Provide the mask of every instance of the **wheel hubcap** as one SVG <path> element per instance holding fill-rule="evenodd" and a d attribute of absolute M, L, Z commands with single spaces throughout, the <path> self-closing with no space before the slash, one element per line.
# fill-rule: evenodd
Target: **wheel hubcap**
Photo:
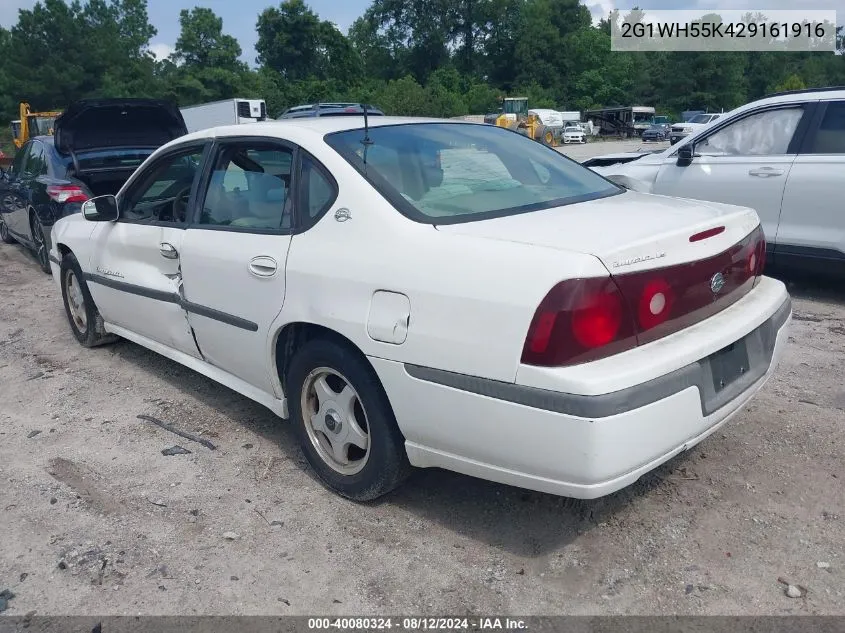
<path fill-rule="evenodd" d="M 370 452 L 369 426 L 366 412 L 357 392 L 343 375 L 331 368 L 321 367 L 312 371 L 304 382 L 301 394 L 301 408 L 308 437 L 321 459 L 336 472 L 345 475 L 353 475 L 361 471 L 367 463 Z"/>
<path fill-rule="evenodd" d="M 87 316 L 84 299 L 79 282 L 72 270 L 67 270 L 65 277 L 65 286 L 71 320 L 75 328 L 79 331 L 84 333 L 87 328 Z"/>
<path fill-rule="evenodd" d="M 49 260 L 48 259 L 47 251 L 42 229 L 40 222 L 37 218 L 33 224 L 33 237 L 37 247 L 37 257 L 41 263 L 47 265 Z"/>

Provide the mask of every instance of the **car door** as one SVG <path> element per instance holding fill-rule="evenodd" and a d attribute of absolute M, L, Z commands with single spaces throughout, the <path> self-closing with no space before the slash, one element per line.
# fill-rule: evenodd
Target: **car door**
<path fill-rule="evenodd" d="M 842 194 L 843 190 L 841 178 L 845 172 L 845 101 L 828 101 L 820 103 L 809 131 L 789 174 L 784 192 L 781 216 L 777 231 L 777 241 L 776 254 L 795 255 L 810 255 L 827 258 L 845 260 L 845 205 Z"/>
<path fill-rule="evenodd" d="M 198 141 L 172 149 L 135 174 L 118 199 L 119 219 L 115 222 L 99 222 L 92 235 L 93 249 L 86 278 L 93 297 L 105 321 L 167 347 L 195 357 L 200 357 L 183 308 L 182 280 L 180 256 L 188 218 L 195 200 L 205 143 Z"/>
<path fill-rule="evenodd" d="M 11 233 L 17 237 L 30 238 L 30 233 L 28 222 L 26 192 L 24 184 L 26 180 L 27 160 L 32 149 L 34 141 L 29 141 L 19 149 L 3 183 L 3 187 L 0 193 L 0 202 L 3 208 L 4 220 Z"/>
<path fill-rule="evenodd" d="M 218 140 L 211 170 L 206 177 L 199 215 L 187 231 L 183 246 L 182 265 L 189 318 L 205 360 L 266 393 L 273 393 L 268 338 L 270 325 L 281 310 L 285 296 L 285 266 L 294 228 L 293 217 L 295 198 L 297 149 L 293 146 L 274 139 L 245 139 Z"/>
<path fill-rule="evenodd" d="M 692 141 L 695 155 L 692 164 L 684 166 L 677 165 L 677 153 L 671 153 L 659 171 L 653 189 L 654 193 L 726 203 L 750 207 L 757 211 L 768 240 L 775 241 L 785 186 L 809 117 L 809 111 L 805 104 L 789 104 L 750 112 L 734 119 L 714 122 L 711 130 Z"/>

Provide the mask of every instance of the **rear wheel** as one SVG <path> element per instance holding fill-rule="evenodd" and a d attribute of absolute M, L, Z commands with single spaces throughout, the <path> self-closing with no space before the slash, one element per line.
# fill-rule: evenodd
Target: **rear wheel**
<path fill-rule="evenodd" d="M 82 346 L 87 347 L 93 347 L 118 340 L 116 336 L 106 333 L 101 315 L 97 309 L 84 278 L 77 259 L 72 253 L 67 253 L 61 263 L 61 290 L 66 313 L 72 332 Z"/>
<path fill-rule="evenodd" d="M 410 473 L 403 437 L 398 427 L 387 397 L 375 373 L 361 355 L 345 346 L 327 339 L 317 339 L 307 343 L 298 351 L 292 361 L 285 383 L 291 415 L 306 459 L 322 481 L 331 489 L 343 496 L 358 501 L 369 501 L 386 494 L 401 484 Z"/>
<path fill-rule="evenodd" d="M 0 214 L 0 239 L 3 243 L 8 244 L 15 244 L 15 239 L 11 237 L 9 230 L 4 218 Z"/>
<path fill-rule="evenodd" d="M 48 249 L 43 227 L 37 215 L 33 214 L 31 221 L 31 227 L 32 235 L 36 250 L 36 258 L 42 270 L 48 274 L 52 273 L 51 269 Z"/>

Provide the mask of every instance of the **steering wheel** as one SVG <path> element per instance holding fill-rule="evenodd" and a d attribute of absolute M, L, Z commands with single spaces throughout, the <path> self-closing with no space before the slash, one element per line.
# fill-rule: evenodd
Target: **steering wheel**
<path fill-rule="evenodd" d="M 176 193 L 173 203 L 173 218 L 175 222 L 186 222 L 187 207 L 190 199 L 191 187 L 190 185 Z"/>

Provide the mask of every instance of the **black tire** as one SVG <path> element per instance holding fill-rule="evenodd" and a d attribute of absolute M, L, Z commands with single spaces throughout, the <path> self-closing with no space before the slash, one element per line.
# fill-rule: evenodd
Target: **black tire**
<path fill-rule="evenodd" d="M 76 258 L 72 253 L 67 253 L 61 261 L 61 291 L 66 314 L 72 332 L 81 345 L 89 348 L 109 343 L 116 341 L 118 337 L 107 333 L 104 328 L 103 320 L 96 306 L 85 281 L 79 264 Z M 73 295 L 77 294 L 68 288 L 70 283 L 77 283 L 82 299 L 82 309 L 85 315 L 85 322 L 81 323 L 74 315 L 74 311 L 71 306 L 69 292 Z"/>
<path fill-rule="evenodd" d="M 404 445 L 404 438 L 399 429 L 387 396 L 375 372 L 362 355 L 342 342 L 325 339 L 315 339 L 306 343 L 295 355 L 291 362 L 285 382 L 291 421 L 294 425 L 305 457 L 324 485 L 344 497 L 360 502 L 373 500 L 390 492 L 403 483 L 411 471 Z M 321 454 L 328 441 L 327 431 L 314 431 L 310 422 L 306 422 L 303 412 L 303 400 L 310 401 L 308 396 L 303 397 L 303 389 L 309 387 L 313 376 L 324 368 L 340 374 L 338 380 L 344 380 L 355 391 L 367 426 L 368 450 L 360 471 L 349 474 L 338 472 Z M 313 402 L 306 402 L 306 406 L 313 406 Z"/>
<path fill-rule="evenodd" d="M 6 244 L 14 244 L 16 241 L 11 235 L 9 231 L 4 218 L 0 214 L 0 241 Z"/>
<path fill-rule="evenodd" d="M 52 273 L 49 257 L 49 249 L 43 226 L 37 215 L 33 214 L 31 220 L 31 226 L 32 236 L 35 247 L 35 253 L 36 259 L 42 271 L 48 274 Z"/>

